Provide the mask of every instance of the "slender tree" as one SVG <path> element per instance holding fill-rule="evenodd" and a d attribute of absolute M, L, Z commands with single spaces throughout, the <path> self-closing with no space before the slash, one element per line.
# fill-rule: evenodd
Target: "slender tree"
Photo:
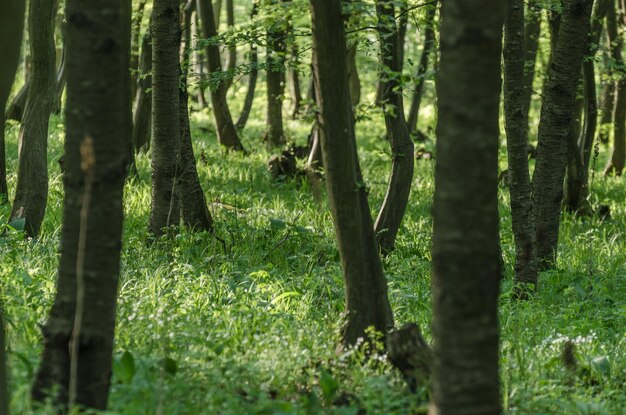
<path fill-rule="evenodd" d="M 253 39 L 250 43 L 249 62 L 248 85 L 243 107 L 236 123 L 237 130 L 243 130 L 248 120 L 252 108 L 258 75 L 258 58 L 257 45 Z M 251 20 L 255 19 L 258 9 L 258 2 L 254 1 L 251 13 Z"/>
<path fill-rule="evenodd" d="M 147 3 L 147 0 L 140 0 L 137 4 L 136 10 L 134 10 L 132 20 L 131 43 L 131 62 L 130 66 L 131 74 L 131 97 L 136 97 L 137 89 L 139 85 L 138 81 L 140 57 L 140 47 L 142 40 L 140 35 L 141 31 L 141 26 L 143 19 L 145 7 Z"/>
<path fill-rule="evenodd" d="M 375 223 L 375 230 L 380 248 L 384 255 L 394 249 L 396 237 L 406 210 L 412 182 L 414 167 L 414 148 L 404 116 L 402 86 L 399 80 L 399 76 L 402 72 L 398 31 L 395 21 L 395 8 L 392 2 L 377 0 L 376 7 L 378 22 L 377 29 L 379 37 L 381 62 L 384 76 L 380 81 L 382 89 L 381 101 L 383 108 L 387 137 L 390 143 L 393 163 L 391 176 L 384 201 Z"/>
<path fill-rule="evenodd" d="M 229 149 L 244 151 L 243 145 L 241 143 L 233 122 L 226 98 L 227 86 L 221 79 L 223 74 L 220 55 L 219 46 L 211 41 L 206 48 L 206 55 L 208 59 L 208 69 L 211 77 L 210 84 L 211 99 L 218 137 L 220 144 Z M 205 38 L 214 39 L 217 37 L 217 32 L 213 10 L 210 0 L 198 0 L 197 7 L 202 26 L 202 31 Z"/>
<path fill-rule="evenodd" d="M 516 257 L 515 262 L 515 281 L 518 283 L 536 285 L 538 277 L 536 255 L 535 226 L 532 211 L 531 186 L 530 180 L 527 153 L 528 140 L 527 135 L 528 121 L 526 115 L 524 97 L 525 56 L 524 49 L 524 5 L 523 0 L 508 0 L 508 9 L 505 23 L 504 60 L 504 104 L 509 170 L 509 186 Z"/>
<path fill-rule="evenodd" d="M 228 74 L 224 81 L 227 86 L 227 90 L 232 84 L 233 80 L 237 66 L 237 45 L 236 41 L 228 41 L 227 53 L 224 66 L 225 72 L 229 73 Z M 226 0 L 226 4 L 227 24 L 229 30 L 233 30 L 235 24 L 234 9 L 234 0 Z"/>
<path fill-rule="evenodd" d="M 371 327 L 384 334 L 394 324 L 387 296 L 387 287 L 377 249 L 367 197 L 358 162 L 346 64 L 346 44 L 340 0 L 311 0 L 313 32 L 313 57 L 316 97 L 319 109 L 317 113 L 323 161 L 325 169 L 328 194 L 344 276 L 347 318 L 343 333 L 343 344 L 347 346 L 354 345 L 359 338 L 367 338 L 366 330 Z"/>
<path fill-rule="evenodd" d="M 298 44 L 293 36 L 293 28 L 290 28 L 291 36 L 290 42 L 291 46 L 290 51 L 290 59 L 288 69 L 287 71 L 290 95 L 293 107 L 291 115 L 291 119 L 296 119 L 301 110 L 302 98 L 301 85 L 299 69 L 300 60 Z"/>
<path fill-rule="evenodd" d="M 130 1 L 95 0 L 88 2 L 80 0 L 66 0 L 67 32 L 67 88 L 63 224 L 60 259 L 54 304 L 43 329 L 43 353 L 32 390 L 33 399 L 42 402 L 50 398 L 55 405 L 106 409 L 110 382 L 119 272 L 123 210 L 122 199 L 127 167 L 127 144 L 130 139 L 130 76 L 128 71 L 130 60 Z"/>
<path fill-rule="evenodd" d="M 267 30 L 267 45 L 266 70 L 267 88 L 267 128 L 265 139 L 269 148 L 277 147 L 283 145 L 286 141 L 283 124 L 282 112 L 284 94 L 285 78 L 285 59 L 287 50 L 286 45 L 288 26 L 288 22 L 282 19 L 275 19 L 270 25 Z M 275 0 L 271 4 L 281 6 L 286 0 L 279 1 Z"/>
<path fill-rule="evenodd" d="M 6 195 L 5 147 L 4 140 L 4 110 L 13 82 L 17 67 L 22 35 L 25 9 L 25 2 L 18 0 L 9 0 L 2 5 L 0 16 L 0 54 L 4 60 L 0 68 L 0 203 Z M 9 414 L 9 398 L 7 378 L 7 370 L 5 354 L 4 328 L 1 303 L 0 306 L 0 414 Z"/>
<path fill-rule="evenodd" d="M 540 271 L 552 267 L 556 259 L 563 187 L 569 136 L 569 127 L 572 120 L 578 82 L 580 78 L 582 61 L 587 48 L 586 44 L 589 31 L 592 0 L 565 0 L 558 36 L 552 55 L 544 91 L 538 135 L 537 160 L 532 182 L 533 196 L 533 210 L 536 221 L 537 252 Z"/>
<path fill-rule="evenodd" d="M 523 91 L 524 113 L 524 118 L 528 120 L 531 101 L 533 93 L 533 84 L 535 76 L 535 70 L 537 54 L 541 32 L 541 15 L 542 10 L 539 0 L 530 0 L 528 3 L 528 12 L 526 16 L 524 31 L 524 87 Z"/>
<path fill-rule="evenodd" d="M 143 150 L 147 150 L 150 146 L 150 140 L 152 128 L 152 41 L 149 29 L 142 37 L 142 41 L 138 74 L 137 80 L 136 97 L 134 102 L 133 119 L 132 143 L 136 152 Z"/>
<path fill-rule="evenodd" d="M 440 36 L 441 58 L 437 84 L 438 107 L 437 152 L 433 214 L 433 312 L 434 360 L 432 390 L 435 410 L 438 415 L 499 414 L 501 410 L 499 394 L 498 354 L 499 334 L 497 310 L 500 272 L 498 237 L 497 170 L 498 163 L 499 111 L 502 29 L 506 6 L 506 2 L 447 0 L 442 3 Z"/>
<path fill-rule="evenodd" d="M 48 189 L 47 158 L 48 123 L 53 108 L 55 96 L 55 54 L 54 33 L 57 2 L 48 0 L 32 0 L 29 4 L 29 41 L 32 58 L 29 93 L 20 131 L 19 141 L 20 145 L 16 191 L 11 213 L 11 220 L 21 219 L 25 221 L 24 229 L 29 236 L 34 237 L 38 235 L 46 208 Z"/>

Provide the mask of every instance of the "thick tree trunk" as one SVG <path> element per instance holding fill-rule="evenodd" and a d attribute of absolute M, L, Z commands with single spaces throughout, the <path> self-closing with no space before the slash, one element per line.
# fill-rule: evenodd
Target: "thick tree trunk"
<path fill-rule="evenodd" d="M 437 131 L 437 157 L 433 214 L 433 306 L 434 366 L 432 388 L 435 409 L 438 415 L 501 414 L 499 392 L 498 357 L 499 330 L 498 325 L 498 296 L 501 273 L 499 261 L 497 183 L 500 81 L 502 28 L 506 7 L 506 2 L 445 0 L 441 9 L 441 59 L 437 85 L 439 112 Z"/>
<path fill-rule="evenodd" d="M 380 81 L 383 88 L 381 97 L 388 139 L 390 143 L 392 155 L 392 171 L 384 201 L 375 223 L 375 231 L 382 254 L 387 254 L 394 249 L 396 237 L 406 210 L 412 182 L 414 166 L 414 148 L 404 116 L 402 86 L 398 76 L 402 70 L 399 53 L 397 28 L 395 22 L 395 12 L 393 4 L 378 0 L 376 6 L 378 21 L 377 27 L 380 45 L 380 56 L 385 75 Z"/>
<path fill-rule="evenodd" d="M 32 58 L 29 94 L 21 126 L 19 139 L 20 143 L 16 191 L 11 213 L 11 220 L 23 219 L 25 222 L 24 229 L 29 236 L 34 237 L 38 235 L 46 208 L 48 188 L 47 157 L 48 122 L 52 111 L 55 94 L 55 56 L 54 33 L 57 2 L 46 0 L 32 0 L 29 4 L 29 41 Z"/>
<path fill-rule="evenodd" d="M 564 4 L 564 8 L 556 45 L 553 51 L 543 95 L 543 100 L 538 135 L 537 160 L 532 182 L 533 192 L 533 209 L 536 221 L 537 252 L 540 271 L 553 267 L 556 259 L 563 188 L 569 136 L 569 128 L 572 120 L 576 94 L 584 54 L 587 50 L 592 0 L 567 0 Z"/>
<path fill-rule="evenodd" d="M 179 224 L 179 204 L 177 184 L 180 166 L 179 81 L 180 26 L 179 15 L 179 0 L 155 0 L 151 24 L 152 48 L 152 141 L 151 145 L 152 159 L 152 198 L 149 230 L 155 236 L 161 236 L 165 228 Z"/>
<path fill-rule="evenodd" d="M 179 178 L 180 201 L 182 221 L 188 228 L 198 231 L 213 231 L 213 221 L 207 207 L 206 200 L 198 176 L 195 157 L 193 150 L 188 111 L 187 76 L 186 67 L 183 63 L 181 70 L 181 87 L 179 92 L 180 136 L 180 158 L 181 166 Z M 195 7 L 195 0 L 188 0 L 184 9 L 181 52 L 181 56 L 188 56 L 191 39 L 190 25 L 192 12 Z"/>
<path fill-rule="evenodd" d="M 363 183 L 358 162 L 345 56 L 346 48 L 340 0 L 310 0 L 312 12 L 315 84 L 318 107 L 318 123 L 329 198 L 344 276 L 347 318 L 343 333 L 343 345 L 347 347 L 355 345 L 359 338 L 368 338 L 367 329 L 371 327 L 385 335 L 394 322 L 387 296 L 387 288 L 377 248 L 365 187 Z"/>
<path fill-rule="evenodd" d="M 538 277 L 534 219 L 532 213 L 532 202 L 527 150 L 528 146 L 528 122 L 526 115 L 524 98 L 525 90 L 524 78 L 525 74 L 524 31 L 524 5 L 523 0 L 508 0 L 508 9 L 505 23 L 504 60 L 504 100 L 505 124 L 507 143 L 510 199 L 516 257 L 515 262 L 515 283 L 536 285 Z"/>
<path fill-rule="evenodd" d="M 524 30 L 524 71 L 523 92 L 524 118 L 528 120 L 531 101 L 533 90 L 533 83 L 535 75 L 535 69 L 539 39 L 541 32 L 541 14 L 542 10 L 538 0 L 531 0 L 528 5 L 528 12 Z"/>
<path fill-rule="evenodd" d="M 206 54 L 208 61 L 208 65 L 209 75 L 213 78 L 210 82 L 210 88 L 214 117 L 216 122 L 218 138 L 221 145 L 229 149 L 240 151 L 245 151 L 238 137 L 226 99 L 226 84 L 220 80 L 222 72 L 219 48 L 217 44 L 212 44 L 206 46 Z M 203 33 L 205 38 L 215 38 L 217 34 L 212 6 L 210 0 L 198 0 L 197 9 L 202 25 Z"/>
<path fill-rule="evenodd" d="M 282 21 L 278 21 L 268 28 L 267 33 L 267 52 L 266 63 L 267 69 L 266 73 L 267 85 L 267 130 L 265 136 L 268 148 L 272 148 L 280 146 L 286 143 L 286 139 L 284 131 L 282 115 L 283 102 L 285 79 L 285 66 L 287 27 Z"/>
<path fill-rule="evenodd" d="M 54 304 L 43 330 L 44 349 L 32 392 L 34 400 L 41 402 L 49 398 L 61 408 L 68 405 L 68 399 L 86 408 L 106 409 L 110 382 L 119 272 L 123 210 L 122 200 L 127 164 L 127 148 L 130 137 L 130 91 L 129 87 L 130 33 L 130 1 L 94 0 L 86 3 L 80 0 L 66 0 L 67 30 L 67 97 L 64 186 L 65 191 L 60 263 Z"/>
<path fill-rule="evenodd" d="M 136 89 L 136 96 L 134 104 L 133 117 L 132 143 L 134 148 L 137 153 L 143 150 L 147 151 L 150 146 L 150 140 L 152 128 L 152 42 L 149 29 L 143 36 L 141 49 L 139 69 L 138 85 Z"/>
<path fill-rule="evenodd" d="M 21 0 L 8 0 L 4 5 L 0 14 L 0 54 L 3 58 L 3 63 L 0 67 L 0 204 L 7 198 L 6 177 L 4 131 L 5 126 L 4 115 L 4 109 L 13 84 L 15 73 L 17 68 L 23 29 L 25 3 Z M 7 372 L 5 353 L 5 345 L 4 328 L 1 303 L 0 306 L 0 414 L 9 415 L 9 405 L 10 399 L 8 391 Z"/>
<path fill-rule="evenodd" d="M 131 58 L 130 62 L 131 80 L 131 97 L 137 96 L 137 89 L 139 85 L 138 80 L 140 56 L 140 34 L 142 21 L 147 0 L 140 0 L 134 13 L 132 19 L 131 44 Z"/>
<path fill-rule="evenodd" d="M 431 54 L 435 44 L 435 39 L 434 20 L 437 8 L 436 4 L 428 7 L 426 14 L 426 18 L 424 30 L 424 39 L 422 51 L 417 68 L 415 81 L 407 123 L 410 132 L 414 134 L 417 130 L 417 122 L 425 81 L 425 75 L 427 71 Z"/>

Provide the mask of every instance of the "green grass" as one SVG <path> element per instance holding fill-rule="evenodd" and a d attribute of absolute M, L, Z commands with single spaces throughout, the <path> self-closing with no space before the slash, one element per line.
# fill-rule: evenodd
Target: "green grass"
<path fill-rule="evenodd" d="M 201 181 L 224 246 L 210 235 L 183 232 L 173 239 L 146 244 L 150 202 L 149 157 L 142 154 L 137 161 L 139 174 L 126 185 L 122 264 L 110 412 L 122 414 L 357 414 L 422 413 L 428 401 L 425 386 L 411 396 L 400 377 L 383 358 L 366 361 L 357 351 L 338 356 L 335 352 L 343 307 L 342 279 L 328 206 L 316 203 L 303 182 L 272 183 L 265 167 L 269 155 L 260 142 L 264 121 L 262 99 L 258 99 L 243 140 L 251 156 L 225 152 L 217 145 L 209 112 L 193 113 L 196 154 L 205 154 L 198 164 Z M 625 414 L 626 354 L 626 249 L 626 190 L 623 180 L 596 176 L 593 187 L 594 202 L 610 205 L 612 218 L 602 223 L 596 219 L 581 221 L 566 214 L 562 222 L 558 268 L 542 275 L 538 295 L 522 303 L 510 299 L 514 252 L 507 190 L 500 191 L 502 247 L 507 266 L 500 304 L 502 397 L 507 414 Z M 29 390 L 41 351 L 40 327 L 53 300 L 63 194 L 59 167 L 56 162 L 62 151 L 62 119 L 52 117 L 50 141 L 50 196 L 40 239 L 27 241 L 13 231 L 0 240 L 0 293 L 7 322 L 13 413 L 32 413 Z M 417 321 L 430 339 L 430 282 L 431 206 L 434 164 L 418 160 L 412 195 L 395 251 L 384 263 L 396 324 Z M 380 139 L 384 127 L 378 111 L 357 126 L 361 163 L 370 192 L 370 204 L 375 215 L 383 199 L 391 159 L 387 143 Z M 567 338 L 575 342 L 580 367 L 576 374 L 569 373 L 560 361 L 562 345 Z M 7 129 L 10 185 L 15 183 L 18 126 Z M 306 122 L 289 121 L 288 130 L 291 138 L 303 144 L 310 128 Z M 9 207 L 1 206 L 0 219 L 5 223 Z M 233 113 L 238 114 L 239 102 L 233 105 Z M 507 163 L 502 149 L 502 168 Z"/>

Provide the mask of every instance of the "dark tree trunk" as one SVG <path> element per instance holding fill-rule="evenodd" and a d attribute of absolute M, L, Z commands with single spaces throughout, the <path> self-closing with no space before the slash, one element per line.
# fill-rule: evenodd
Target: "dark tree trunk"
<path fill-rule="evenodd" d="M 433 311 L 434 361 L 432 387 L 435 410 L 438 415 L 500 414 L 498 359 L 499 334 L 498 323 L 498 297 L 501 272 L 500 265 L 497 189 L 501 47 L 502 43 L 502 28 L 506 7 L 506 2 L 447 0 L 442 3 L 440 36 L 441 60 L 437 84 L 439 115 L 437 129 L 437 156 L 433 213 Z"/>
<path fill-rule="evenodd" d="M 188 228 L 198 231 L 213 231 L 213 221 L 207 207 L 206 200 L 198 176 L 195 157 L 193 150 L 188 111 L 187 74 L 186 66 L 183 62 L 181 73 L 181 87 L 179 92 L 180 130 L 180 158 L 181 166 L 179 178 L 180 201 L 182 221 Z M 190 25 L 192 12 L 195 7 L 195 0 L 188 0 L 184 10 L 182 34 L 182 56 L 188 56 L 191 37 Z"/>
<path fill-rule="evenodd" d="M 615 82 L 615 102 L 613 112 L 613 136 L 614 144 L 610 159 L 605 169 L 605 175 L 613 174 L 621 176 L 626 160 L 626 96 L 626 77 L 623 73 L 619 73 L 619 80 Z M 622 53 L 624 46 L 623 30 L 618 30 L 618 22 L 622 23 L 625 11 L 621 9 L 619 2 L 616 0 L 611 0 L 607 13 L 607 30 L 613 63 L 616 68 L 624 68 L 624 61 Z"/>
<path fill-rule="evenodd" d="M 227 54 L 225 61 L 224 67 L 228 75 L 224 81 L 226 84 L 226 89 L 228 90 L 232 84 L 236 69 L 237 65 L 237 49 L 235 40 L 228 43 Z M 229 30 L 234 28 L 235 21 L 234 14 L 234 7 L 233 0 L 226 0 L 227 24 Z"/>
<path fill-rule="evenodd" d="M 579 86 L 574 106 L 572 111 L 573 117 L 569 127 L 568 138 L 567 160 L 563 194 L 563 207 L 570 212 L 577 212 L 584 199 L 582 177 L 583 179 L 583 163 L 581 150 L 578 143 L 581 135 L 581 130 L 584 99 Z"/>
<path fill-rule="evenodd" d="M 249 61 L 250 68 L 248 75 L 248 85 L 243 107 L 236 123 L 236 128 L 239 130 L 243 130 L 247 122 L 252 108 L 258 75 L 258 55 L 256 42 L 252 41 L 250 44 Z M 251 20 L 253 20 L 257 13 L 258 9 L 258 2 L 254 1 L 251 13 Z"/>
<path fill-rule="evenodd" d="M 267 50 L 266 65 L 267 69 L 266 73 L 267 81 L 267 129 L 265 137 L 268 148 L 277 147 L 283 145 L 286 141 L 283 124 L 282 113 L 285 78 L 285 66 L 286 46 L 287 28 L 283 21 L 277 21 L 270 26 L 267 31 Z"/>
<path fill-rule="evenodd" d="M 0 54 L 3 58 L 3 63 L 0 67 L 0 203 L 7 199 L 4 130 L 5 125 L 4 114 L 4 109 L 13 84 L 15 73 L 17 68 L 23 29 L 25 3 L 21 0 L 8 0 L 4 5 L 0 14 Z M 0 303 L 0 414 L 9 414 L 9 405 L 10 399 L 8 391 L 7 372 L 5 353 L 5 347 L 4 328 L 2 312 L 3 308 Z"/>
<path fill-rule="evenodd" d="M 55 52 L 54 35 L 57 0 L 32 0 L 29 4 L 29 15 L 28 20 L 30 49 L 32 57 L 29 94 L 21 125 L 19 141 L 19 158 L 16 191 L 11 213 L 11 220 L 21 219 L 25 220 L 24 228 L 28 236 L 34 237 L 38 235 L 46 208 L 48 189 L 47 156 L 48 123 L 53 107 L 55 95 Z"/>
<path fill-rule="evenodd" d="M 536 256 L 536 248 L 534 219 L 532 213 L 532 202 L 527 150 L 528 146 L 528 122 L 526 115 L 524 98 L 525 90 L 524 78 L 525 74 L 524 31 L 524 5 L 523 0 L 508 0 L 508 9 L 505 23 L 504 60 L 504 104 L 507 145 L 510 199 L 516 257 L 515 262 L 515 283 L 530 284 L 533 288 L 537 285 L 538 274 Z"/>
<path fill-rule="evenodd" d="M 197 9 L 192 18 L 192 30 L 194 34 L 194 44 L 192 57 L 195 74 L 197 76 L 199 84 L 197 88 L 197 100 L 200 108 L 206 108 L 208 105 L 205 96 L 205 87 L 203 84 L 206 80 L 204 74 L 204 67 L 201 56 L 197 50 L 197 39 L 202 37 L 201 29 L 199 25 L 199 20 Z"/>
<path fill-rule="evenodd" d="M 152 50 L 152 141 L 151 145 L 152 159 L 152 199 L 149 229 L 152 234 L 157 236 L 162 235 L 165 228 L 178 225 L 180 217 L 177 181 L 180 174 L 180 144 L 179 73 L 180 33 L 179 8 L 180 0 L 155 0 L 151 22 Z"/>
<path fill-rule="evenodd" d="M 535 68 L 539 39 L 541 32 L 541 14 L 542 10 L 538 0 L 531 0 L 528 5 L 528 11 L 524 31 L 524 71 L 523 92 L 524 118 L 528 120 L 531 101 L 533 90 L 533 83 L 535 75 Z"/>
<path fill-rule="evenodd" d="M 410 132 L 414 134 L 417 130 L 417 122 L 425 81 L 425 77 L 428 67 L 431 54 L 435 44 L 435 39 L 434 20 L 437 8 L 437 5 L 428 6 L 424 30 L 424 41 L 419 63 L 417 67 L 416 76 L 407 123 Z"/>
<path fill-rule="evenodd" d="M 130 2 L 105 0 L 66 0 L 67 32 L 67 93 L 63 223 L 60 260 L 55 301 L 43 331 L 44 349 L 32 392 L 34 400 L 41 402 L 49 398 L 60 407 L 68 406 L 68 399 L 86 408 L 106 409 L 110 382 L 119 272 L 123 210 L 122 200 L 127 164 L 127 148 L 130 137 L 130 91 L 129 84 L 130 36 Z"/>
<path fill-rule="evenodd" d="M 290 94 L 293 106 L 291 117 L 292 119 L 296 119 L 301 110 L 302 95 L 299 68 L 299 53 L 298 46 L 294 38 L 292 39 L 291 52 L 291 61 L 287 72 L 289 83 Z"/>
<path fill-rule="evenodd" d="M 220 80 L 222 73 L 219 46 L 215 44 L 211 44 L 206 47 L 206 54 L 208 61 L 208 65 L 209 75 L 213 78 L 210 82 L 210 88 L 212 105 L 217 128 L 219 143 L 229 149 L 240 151 L 244 151 L 233 122 L 232 117 L 226 99 L 227 88 L 225 83 Z M 198 0 L 197 9 L 201 20 L 204 37 L 212 39 L 216 37 L 217 35 L 213 10 L 210 0 Z"/>
<path fill-rule="evenodd" d="M 356 61 L 357 51 L 357 43 L 355 42 L 348 46 L 346 57 L 348 74 L 348 78 L 350 93 L 351 103 L 353 107 L 359 104 L 361 99 L 361 85 Z"/>
<path fill-rule="evenodd" d="M 367 329 L 371 327 L 385 335 L 394 322 L 388 300 L 386 283 L 377 249 L 365 186 L 362 181 L 357 155 L 346 64 L 346 46 L 340 0 L 311 0 L 313 32 L 313 54 L 316 95 L 319 108 L 318 121 L 328 194 L 344 276 L 347 318 L 343 333 L 343 346 L 354 346 L 359 338 L 368 338 Z"/>
<path fill-rule="evenodd" d="M 150 144 L 152 117 L 152 41 L 149 29 L 143 36 L 140 56 L 140 60 L 137 83 L 138 83 L 133 113 L 133 120 L 132 143 L 136 152 L 149 149 Z"/>
<path fill-rule="evenodd" d="M 131 58 L 130 62 L 131 80 L 131 97 L 137 97 L 137 89 L 139 85 L 138 80 L 140 56 L 140 39 L 141 25 L 147 0 L 140 0 L 138 4 L 137 8 L 134 12 L 132 20 L 131 43 Z"/>
<path fill-rule="evenodd" d="M 398 78 L 402 70 L 399 53 L 399 41 L 397 29 L 395 22 L 394 4 L 378 0 L 376 6 L 378 21 L 377 27 L 380 45 L 380 56 L 385 75 L 380 81 L 383 89 L 381 97 L 386 127 L 387 137 L 390 143 L 392 155 L 392 171 L 384 201 L 375 223 L 375 231 L 382 254 L 387 254 L 394 249 L 396 237 L 406 210 L 412 182 L 414 166 L 414 148 L 404 116 L 402 86 Z"/>
<path fill-rule="evenodd" d="M 8 106 L 5 117 L 6 120 L 13 120 L 21 122 L 26 105 L 30 83 L 30 79 L 26 77 L 26 80 L 24 84 L 12 100 Z"/>
<path fill-rule="evenodd" d="M 565 0 L 557 41 L 553 51 L 543 95 L 543 100 L 538 135 L 537 160 L 532 182 L 533 192 L 533 210 L 536 222 L 537 253 L 540 271 L 553 267 L 556 259 L 563 188 L 563 182 L 567 160 L 569 129 L 572 121 L 576 95 L 583 57 L 588 48 L 587 44 L 590 25 L 592 0 Z"/>

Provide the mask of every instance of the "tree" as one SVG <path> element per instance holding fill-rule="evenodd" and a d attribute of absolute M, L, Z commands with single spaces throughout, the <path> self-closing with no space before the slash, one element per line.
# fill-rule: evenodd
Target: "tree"
<path fill-rule="evenodd" d="M 141 47 L 139 67 L 139 75 L 137 78 L 137 89 L 133 113 L 133 122 L 132 143 L 136 153 L 142 150 L 147 150 L 150 146 L 150 139 L 152 132 L 152 90 L 152 41 L 149 29 L 143 36 Z"/>
<path fill-rule="evenodd" d="M 247 122 L 252 108 L 258 75 L 258 58 L 257 45 L 253 39 L 250 43 L 249 62 L 248 83 L 246 95 L 244 100 L 244 104 L 236 123 L 236 128 L 239 130 L 243 130 Z M 253 21 L 258 11 L 258 2 L 254 0 L 250 17 Z"/>
<path fill-rule="evenodd" d="M 378 253 L 366 191 L 358 163 L 346 63 L 346 44 L 340 0 L 311 0 L 313 35 L 313 59 L 316 99 L 319 110 L 317 117 L 329 199 L 344 277 L 347 319 L 343 332 L 343 345 L 348 346 L 354 345 L 359 338 L 367 338 L 366 330 L 371 327 L 384 334 L 394 323 L 387 295 L 387 287 Z"/>
<path fill-rule="evenodd" d="M 270 23 L 267 32 L 267 55 L 266 59 L 267 77 L 267 128 L 265 139 L 269 148 L 276 147 L 284 144 L 286 140 L 283 126 L 282 111 L 284 95 L 285 77 L 285 59 L 287 50 L 286 46 L 288 23 L 282 19 L 276 19 Z M 275 7 L 281 7 L 287 0 L 278 1 L 271 1 Z"/>
<path fill-rule="evenodd" d="M 152 234 L 158 236 L 163 234 L 163 230 L 173 225 L 178 225 L 180 217 L 177 183 L 180 166 L 179 81 L 180 25 L 179 0 L 156 0 L 153 5 L 153 12 L 151 21 L 152 53 L 152 144 L 152 187 L 151 210 L 149 229 Z"/>
<path fill-rule="evenodd" d="M 140 74 L 139 68 L 140 60 L 140 43 L 144 42 L 140 38 L 141 26 L 147 1 L 148 0 L 139 0 L 136 9 L 133 13 L 131 35 L 131 62 L 130 66 L 131 72 L 131 97 L 136 97 L 137 88 L 140 84 L 138 75 Z"/>
<path fill-rule="evenodd" d="M 63 225 L 60 258 L 54 303 L 43 329 L 43 352 L 32 390 L 33 400 L 42 402 L 50 398 L 58 407 L 77 406 L 98 409 L 106 409 L 110 382 L 123 217 L 122 197 L 127 168 L 128 144 L 130 137 L 131 104 L 129 83 L 131 3 L 126 1 L 97 0 L 86 2 L 79 0 L 66 0 L 67 32 L 67 87 Z"/>
<path fill-rule="evenodd" d="M 226 99 L 227 86 L 223 79 L 219 46 L 213 42 L 209 42 L 206 47 L 206 55 L 208 59 L 208 69 L 211 77 L 210 84 L 211 99 L 218 137 L 220 144 L 229 149 L 240 151 L 245 151 L 238 137 Z M 197 7 L 202 26 L 202 31 L 205 37 L 213 41 L 217 38 L 217 32 L 213 10 L 210 0 L 198 0 Z"/>
<path fill-rule="evenodd" d="M 38 235 L 45 211 L 48 191 L 47 156 L 48 123 L 55 99 L 55 56 L 54 33 L 57 2 L 46 0 L 32 0 L 29 4 L 29 15 L 28 20 L 30 49 L 32 57 L 32 65 L 28 98 L 22 121 L 19 140 L 20 146 L 16 191 L 11 213 L 11 220 L 25 220 L 24 229 L 29 236 L 34 237 Z"/>
<path fill-rule="evenodd" d="M 537 160 L 532 182 L 533 208 L 536 224 L 537 256 L 540 271 L 552 267 L 556 259 L 563 187 L 568 147 L 569 133 L 573 115 L 578 83 L 580 78 L 582 61 L 587 48 L 587 38 L 590 28 L 591 0 L 565 0 L 558 35 L 552 55 L 544 90 L 538 135 Z"/>
<path fill-rule="evenodd" d="M 435 169 L 435 189 L 433 211 L 433 281 L 432 285 L 433 305 L 434 366 L 432 388 L 435 410 L 438 415 L 499 414 L 501 410 L 499 394 L 498 353 L 499 336 L 498 321 L 499 266 L 497 180 L 499 123 L 500 69 L 502 42 L 502 28 L 506 7 L 506 2 L 447 0 L 442 3 L 440 37 L 441 57 L 437 83 L 438 108 L 437 141 L 437 161 Z"/>
<path fill-rule="evenodd" d="M 523 0 L 508 0 L 508 9 L 505 23 L 504 60 L 504 101 L 505 123 L 509 169 L 509 183 L 511 210 L 516 257 L 515 262 L 515 281 L 518 283 L 536 285 L 538 274 L 537 270 L 535 230 L 532 209 L 531 186 L 529 172 L 527 151 L 528 141 L 527 134 L 528 122 L 524 99 L 525 93 L 524 10 Z"/>
<path fill-rule="evenodd" d="M 531 101 L 533 93 L 533 83 L 535 76 L 535 70 L 537 54 L 539 43 L 539 38 L 541 34 L 541 6 L 539 0 L 532 0 L 528 2 L 528 12 L 526 15 L 526 20 L 524 30 L 524 85 L 523 93 L 524 113 L 524 118 L 528 120 Z"/>
<path fill-rule="evenodd" d="M 380 45 L 380 53 L 383 76 L 380 81 L 381 89 L 381 102 L 383 110 L 387 135 L 390 144 L 393 162 L 391 176 L 383 204 L 375 223 L 375 230 L 380 248 L 383 253 L 388 253 L 394 249 L 396 236 L 402 222 L 408 201 L 413 177 L 414 165 L 414 147 L 404 115 L 402 88 L 399 78 L 402 72 L 402 63 L 400 57 L 399 37 L 395 21 L 395 9 L 393 3 L 381 0 L 377 0 L 376 7 L 378 22 L 377 28 Z"/>
<path fill-rule="evenodd" d="M 18 0 L 8 0 L 1 9 L 0 18 L 0 54 L 5 59 L 0 67 L 0 199 L 7 196 L 6 184 L 4 130 L 5 125 L 4 110 L 13 82 L 18 63 L 23 27 L 25 7 L 25 2 Z M 7 371 L 5 353 L 4 328 L 2 310 L 0 306 L 0 414 L 9 414 L 8 404 L 10 400 L 8 392 Z"/>

